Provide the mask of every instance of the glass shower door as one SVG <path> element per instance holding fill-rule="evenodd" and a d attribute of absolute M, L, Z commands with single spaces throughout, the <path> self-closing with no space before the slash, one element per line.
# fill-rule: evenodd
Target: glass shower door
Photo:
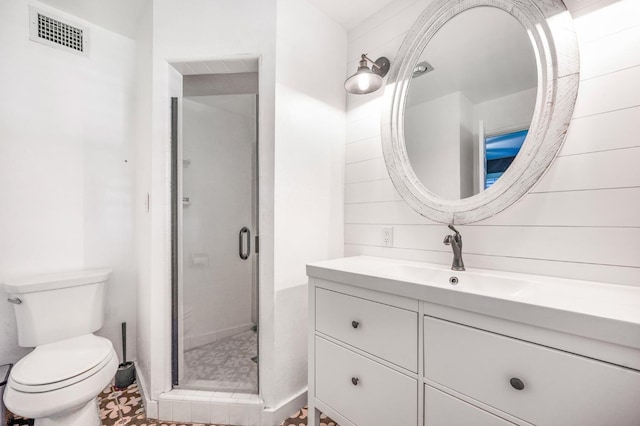
<path fill-rule="evenodd" d="M 177 382 L 180 387 L 231 392 L 258 393 L 257 302 L 257 257 L 254 238 L 257 234 L 257 170 L 256 95 L 185 96 L 181 101 L 181 122 L 177 156 L 178 182 L 176 195 L 180 200 L 177 217 L 179 250 L 176 261 L 180 264 L 178 282 Z"/>

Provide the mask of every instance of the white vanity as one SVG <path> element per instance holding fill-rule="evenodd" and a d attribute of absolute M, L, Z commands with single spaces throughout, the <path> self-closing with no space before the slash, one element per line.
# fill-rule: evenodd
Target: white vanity
<path fill-rule="evenodd" d="M 361 256 L 309 264 L 309 425 L 319 425 L 318 409 L 343 426 L 476 425 L 640 425 L 640 288 L 485 270 L 453 271 L 445 267 L 415 262 Z"/>

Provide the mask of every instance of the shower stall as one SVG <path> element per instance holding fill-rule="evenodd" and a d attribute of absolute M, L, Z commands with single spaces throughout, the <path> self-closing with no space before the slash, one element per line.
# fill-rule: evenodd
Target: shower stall
<path fill-rule="evenodd" d="M 174 388 L 240 393 L 258 393 L 258 204 L 257 73 L 228 74 L 183 75 L 183 97 L 172 99 L 172 379 Z M 255 86 L 246 82 L 255 80 Z"/>

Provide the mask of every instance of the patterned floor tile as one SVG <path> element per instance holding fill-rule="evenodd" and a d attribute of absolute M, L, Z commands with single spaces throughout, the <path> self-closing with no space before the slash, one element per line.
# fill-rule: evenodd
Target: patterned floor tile
<path fill-rule="evenodd" d="M 280 426 L 307 426 L 307 407 L 305 407 L 290 416 L 290 418 L 286 419 Z M 323 413 L 320 417 L 320 426 L 340 426 L 325 415 Z"/>
<path fill-rule="evenodd" d="M 238 334 L 221 339 L 209 344 L 188 350 L 184 352 L 185 367 L 184 376 L 180 383 L 188 388 L 192 384 L 202 388 L 203 380 L 207 382 L 205 387 L 216 391 L 227 392 L 257 393 L 257 364 L 252 358 L 257 357 L 257 332 L 248 330 Z"/>

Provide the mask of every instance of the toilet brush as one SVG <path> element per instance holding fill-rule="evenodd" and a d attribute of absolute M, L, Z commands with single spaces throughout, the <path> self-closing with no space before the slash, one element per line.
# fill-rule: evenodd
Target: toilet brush
<path fill-rule="evenodd" d="M 122 339 L 123 361 L 118 367 L 115 377 L 115 388 L 119 389 L 123 389 L 127 387 L 132 384 L 135 380 L 135 368 L 133 362 L 127 362 L 126 357 L 126 322 L 122 322 Z"/>

